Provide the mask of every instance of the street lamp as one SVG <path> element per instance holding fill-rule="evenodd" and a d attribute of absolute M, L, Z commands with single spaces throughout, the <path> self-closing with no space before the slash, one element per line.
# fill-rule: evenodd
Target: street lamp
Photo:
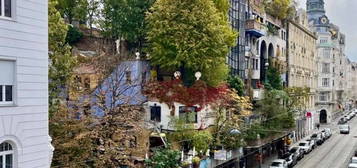
<path fill-rule="evenodd" d="M 262 145 L 260 134 L 257 134 L 257 138 L 259 151 L 259 156 L 258 154 L 259 158 L 258 156 L 259 162 L 259 168 L 263 167 L 262 166 L 262 150 L 261 143 Z"/>
<path fill-rule="evenodd" d="M 201 72 L 197 72 L 196 71 L 195 76 L 198 81 L 200 79 L 202 75 Z"/>
<path fill-rule="evenodd" d="M 178 79 L 181 77 L 181 72 L 180 71 L 176 71 L 174 74 L 174 76 L 177 80 Z"/>

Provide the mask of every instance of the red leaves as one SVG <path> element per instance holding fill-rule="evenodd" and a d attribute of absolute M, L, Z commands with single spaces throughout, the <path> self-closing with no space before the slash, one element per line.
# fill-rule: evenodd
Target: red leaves
<path fill-rule="evenodd" d="M 176 79 L 174 80 L 159 82 L 155 81 L 147 84 L 145 88 L 144 93 L 151 98 L 157 98 L 161 102 L 168 104 L 170 107 L 175 102 L 181 103 L 187 106 L 192 106 L 197 105 L 199 106 L 197 110 L 199 111 L 209 104 L 213 103 L 222 98 L 223 98 L 226 93 L 228 93 L 228 88 L 226 85 L 222 85 L 215 88 L 208 86 L 205 82 L 200 80 L 195 82 L 191 87 L 187 87 L 183 85 L 181 80 Z"/>

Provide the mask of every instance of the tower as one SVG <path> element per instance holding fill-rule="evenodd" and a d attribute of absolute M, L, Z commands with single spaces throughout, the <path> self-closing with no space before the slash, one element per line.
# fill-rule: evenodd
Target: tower
<path fill-rule="evenodd" d="M 321 17 L 324 16 L 325 16 L 325 11 L 324 4 L 325 6 L 324 0 L 307 0 L 306 5 L 306 6 L 308 17 L 309 22 L 314 21 L 314 24 L 317 24 Z"/>

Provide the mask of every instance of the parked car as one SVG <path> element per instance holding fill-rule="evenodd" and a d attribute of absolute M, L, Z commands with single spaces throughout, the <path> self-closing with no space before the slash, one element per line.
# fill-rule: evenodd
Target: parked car
<path fill-rule="evenodd" d="M 347 124 L 343 124 L 345 125 L 340 125 L 339 128 L 341 134 L 349 134 L 350 130 L 350 126 Z"/>
<path fill-rule="evenodd" d="M 321 131 L 327 136 L 327 139 L 331 137 L 332 136 L 332 132 L 330 128 L 325 128 Z"/>
<path fill-rule="evenodd" d="M 348 115 L 345 115 L 344 118 L 346 118 L 348 122 L 351 118 L 350 115 L 346 114 Z"/>
<path fill-rule="evenodd" d="M 354 155 L 351 159 L 350 163 L 356 163 L 357 165 L 357 157 L 355 156 Z"/>
<path fill-rule="evenodd" d="M 340 120 L 338 122 L 338 124 L 346 124 L 347 122 L 347 121 L 346 117 L 344 117 L 340 118 Z"/>
<path fill-rule="evenodd" d="M 287 153 L 283 155 L 281 159 L 287 160 L 286 161 L 287 163 L 289 168 L 290 168 L 297 164 L 297 157 L 294 155 L 290 153 Z"/>
<path fill-rule="evenodd" d="M 321 145 L 324 141 L 322 133 L 315 133 L 311 135 L 311 138 L 313 141 L 314 139 L 317 145 Z"/>
<path fill-rule="evenodd" d="M 327 133 L 322 130 L 320 133 L 321 133 L 321 135 L 323 142 L 327 140 L 328 138 L 327 134 L 325 134 Z"/>
<path fill-rule="evenodd" d="M 288 162 L 287 164 L 286 160 L 282 159 L 276 159 L 275 161 L 274 159 L 270 166 L 270 168 L 288 168 Z"/>
<path fill-rule="evenodd" d="M 315 140 L 311 139 L 307 139 L 306 141 L 310 143 L 309 144 L 312 148 L 312 150 L 316 148 L 317 146 L 317 144 Z"/>
<path fill-rule="evenodd" d="M 297 160 L 301 160 L 304 156 L 304 150 L 301 148 L 297 146 L 296 147 L 292 147 L 289 151 L 289 153 L 290 153 L 294 154 L 297 158 Z"/>
<path fill-rule="evenodd" d="M 298 146 L 303 149 L 305 154 L 310 153 L 312 150 L 312 145 L 310 145 L 310 142 L 306 141 L 301 141 Z"/>
<path fill-rule="evenodd" d="M 354 112 L 357 116 L 357 109 L 355 109 L 353 110 L 351 111 Z"/>
<path fill-rule="evenodd" d="M 349 162 L 348 168 L 357 168 L 357 157 L 352 157 L 350 163 Z"/>

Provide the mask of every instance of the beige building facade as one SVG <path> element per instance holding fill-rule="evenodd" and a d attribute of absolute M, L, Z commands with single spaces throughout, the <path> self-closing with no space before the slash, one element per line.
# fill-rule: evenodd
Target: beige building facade
<path fill-rule="evenodd" d="M 307 98 L 300 97 L 304 102 L 302 107 L 296 110 L 296 122 L 297 127 L 296 134 L 298 139 L 302 138 L 307 133 L 313 130 L 315 124 L 318 119 L 318 114 L 316 113 L 315 102 L 317 83 L 317 69 L 316 62 L 317 64 L 316 46 L 316 42 L 317 38 L 313 32 L 309 30 L 307 16 L 306 12 L 303 10 L 299 10 L 294 18 L 287 22 L 287 34 L 288 38 L 287 43 L 287 86 L 294 88 L 309 88 L 310 92 Z"/>
<path fill-rule="evenodd" d="M 288 57 L 287 55 L 288 63 L 288 87 L 293 87 L 310 88 L 310 92 L 311 94 L 308 100 L 306 100 L 306 109 L 303 110 L 313 111 L 315 107 L 315 94 L 317 85 L 317 81 L 316 50 L 316 36 L 309 30 L 306 12 L 300 9 L 298 13 L 294 19 L 289 21 L 287 26 L 288 28 L 288 40 L 287 44 L 288 48 Z"/>

